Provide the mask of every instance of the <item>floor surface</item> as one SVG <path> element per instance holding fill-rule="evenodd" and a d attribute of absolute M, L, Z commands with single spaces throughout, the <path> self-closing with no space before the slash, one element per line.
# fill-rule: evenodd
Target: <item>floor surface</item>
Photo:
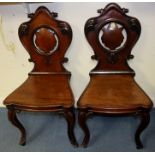
<path fill-rule="evenodd" d="M 7 112 L 5 108 L 0 108 L 0 151 L 12 152 L 16 151 L 17 152 L 25 152 L 23 151 L 29 152 L 29 151 L 33 152 L 37 151 L 42 152 L 42 151 L 47 152 L 53 152 L 57 151 L 62 152 L 74 151 L 78 152 L 82 151 L 101 152 L 99 151 L 110 152 L 114 152 L 113 151 L 117 152 L 121 151 L 122 152 L 132 152 L 139 151 L 137 152 L 146 151 L 155 151 L 155 108 L 151 113 L 151 120 L 149 125 L 147 129 L 143 132 L 142 137 L 142 141 L 144 145 L 144 149 L 137 150 L 134 141 L 134 135 L 136 130 L 139 123 L 139 119 L 135 117 L 104 117 L 98 116 L 88 119 L 88 124 L 91 134 L 90 142 L 87 148 L 78 147 L 80 148 L 74 148 L 70 143 L 68 139 L 67 132 L 67 127 L 66 122 L 64 118 L 58 115 L 47 113 L 48 114 L 38 113 L 30 113 L 24 112 L 19 115 L 20 120 L 24 125 L 27 132 L 27 145 L 23 146 L 18 145 L 20 134 L 17 128 L 16 128 L 8 121 L 7 116 Z M 76 121 L 75 133 L 78 141 L 80 144 L 83 137 L 83 133 Z"/>

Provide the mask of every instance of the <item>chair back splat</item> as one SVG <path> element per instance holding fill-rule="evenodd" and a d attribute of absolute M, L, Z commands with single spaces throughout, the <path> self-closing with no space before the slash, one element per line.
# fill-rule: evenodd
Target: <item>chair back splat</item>
<path fill-rule="evenodd" d="M 91 18 L 86 22 L 85 29 L 85 34 L 88 41 L 95 53 L 96 54 L 92 56 L 92 59 L 94 59 L 98 60 L 98 63 L 96 67 L 92 70 L 90 74 L 107 74 L 105 73 L 113 74 L 117 73 L 126 74 L 134 74 L 134 71 L 128 66 L 127 61 L 132 58 L 131 51 L 133 47 L 136 43 L 140 35 L 141 31 L 141 27 L 139 22 L 136 18 L 128 16 L 125 14 L 129 11 L 128 10 L 123 8 L 122 10 L 119 5 L 112 3 L 111 3 L 104 8 L 106 9 L 101 9 L 97 11 L 100 15 L 100 16 L 92 18 Z"/>
<path fill-rule="evenodd" d="M 34 67 L 31 73 L 29 74 L 71 74 L 63 67 L 63 63 L 68 61 L 68 59 L 64 57 L 65 53 L 69 46 L 71 42 L 72 38 L 72 32 L 71 28 L 67 22 L 61 21 L 56 20 L 57 15 L 58 14 L 53 12 L 51 13 L 47 8 L 43 7 L 39 7 L 36 11 L 35 14 L 31 14 L 28 16 L 32 19 L 31 20 L 20 25 L 19 30 L 19 37 L 23 45 L 26 49 L 30 55 L 30 57 L 29 61 L 34 62 Z"/>

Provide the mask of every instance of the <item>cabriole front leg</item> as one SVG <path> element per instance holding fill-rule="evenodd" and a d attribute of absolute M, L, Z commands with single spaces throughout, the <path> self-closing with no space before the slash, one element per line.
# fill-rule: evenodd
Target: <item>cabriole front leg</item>
<path fill-rule="evenodd" d="M 140 136 L 143 131 L 148 125 L 150 121 L 150 115 L 149 111 L 141 111 L 143 112 L 139 112 L 138 114 L 141 118 L 141 121 L 139 126 L 136 132 L 135 136 L 135 140 L 137 147 L 137 149 L 139 149 L 143 148 L 143 145 L 141 141 Z"/>
<path fill-rule="evenodd" d="M 21 132 L 21 136 L 19 144 L 21 145 L 25 145 L 26 143 L 26 132 L 23 126 L 19 121 L 17 118 L 16 113 L 16 111 L 11 109 L 8 109 L 8 118 L 13 125 L 17 127 L 20 131 Z"/>

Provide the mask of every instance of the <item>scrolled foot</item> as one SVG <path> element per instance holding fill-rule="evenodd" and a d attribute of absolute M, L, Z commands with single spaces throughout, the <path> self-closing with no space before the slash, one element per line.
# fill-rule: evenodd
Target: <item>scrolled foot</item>
<path fill-rule="evenodd" d="M 24 136 L 23 135 L 20 139 L 20 140 L 19 144 L 23 146 L 26 145 L 26 137 Z"/>

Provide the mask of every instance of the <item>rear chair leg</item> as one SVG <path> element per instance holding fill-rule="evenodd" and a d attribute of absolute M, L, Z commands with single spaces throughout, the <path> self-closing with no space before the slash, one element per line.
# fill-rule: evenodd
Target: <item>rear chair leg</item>
<path fill-rule="evenodd" d="M 20 131 L 21 132 L 21 136 L 19 144 L 24 146 L 26 143 L 26 132 L 23 126 L 19 121 L 17 118 L 16 113 L 16 111 L 11 109 L 8 109 L 8 118 L 13 125 L 17 127 Z"/>
<path fill-rule="evenodd" d="M 137 149 L 139 149 L 143 148 L 143 145 L 141 141 L 140 136 L 143 131 L 148 125 L 150 121 L 150 115 L 149 111 L 143 111 L 138 114 L 138 116 L 139 114 L 141 118 L 141 122 L 136 132 L 135 136 L 135 140 L 137 147 Z"/>
<path fill-rule="evenodd" d="M 68 125 L 68 136 L 71 143 L 73 145 L 76 147 L 78 147 L 78 144 L 76 140 L 74 132 L 75 122 L 75 115 L 73 111 L 73 109 L 65 109 L 64 115 Z"/>
<path fill-rule="evenodd" d="M 89 114 L 89 112 L 85 111 L 79 110 L 78 116 L 78 120 L 79 124 L 85 135 L 82 143 L 81 146 L 86 147 L 87 147 L 88 144 L 90 139 L 90 134 L 89 129 L 86 123 L 87 117 Z"/>

